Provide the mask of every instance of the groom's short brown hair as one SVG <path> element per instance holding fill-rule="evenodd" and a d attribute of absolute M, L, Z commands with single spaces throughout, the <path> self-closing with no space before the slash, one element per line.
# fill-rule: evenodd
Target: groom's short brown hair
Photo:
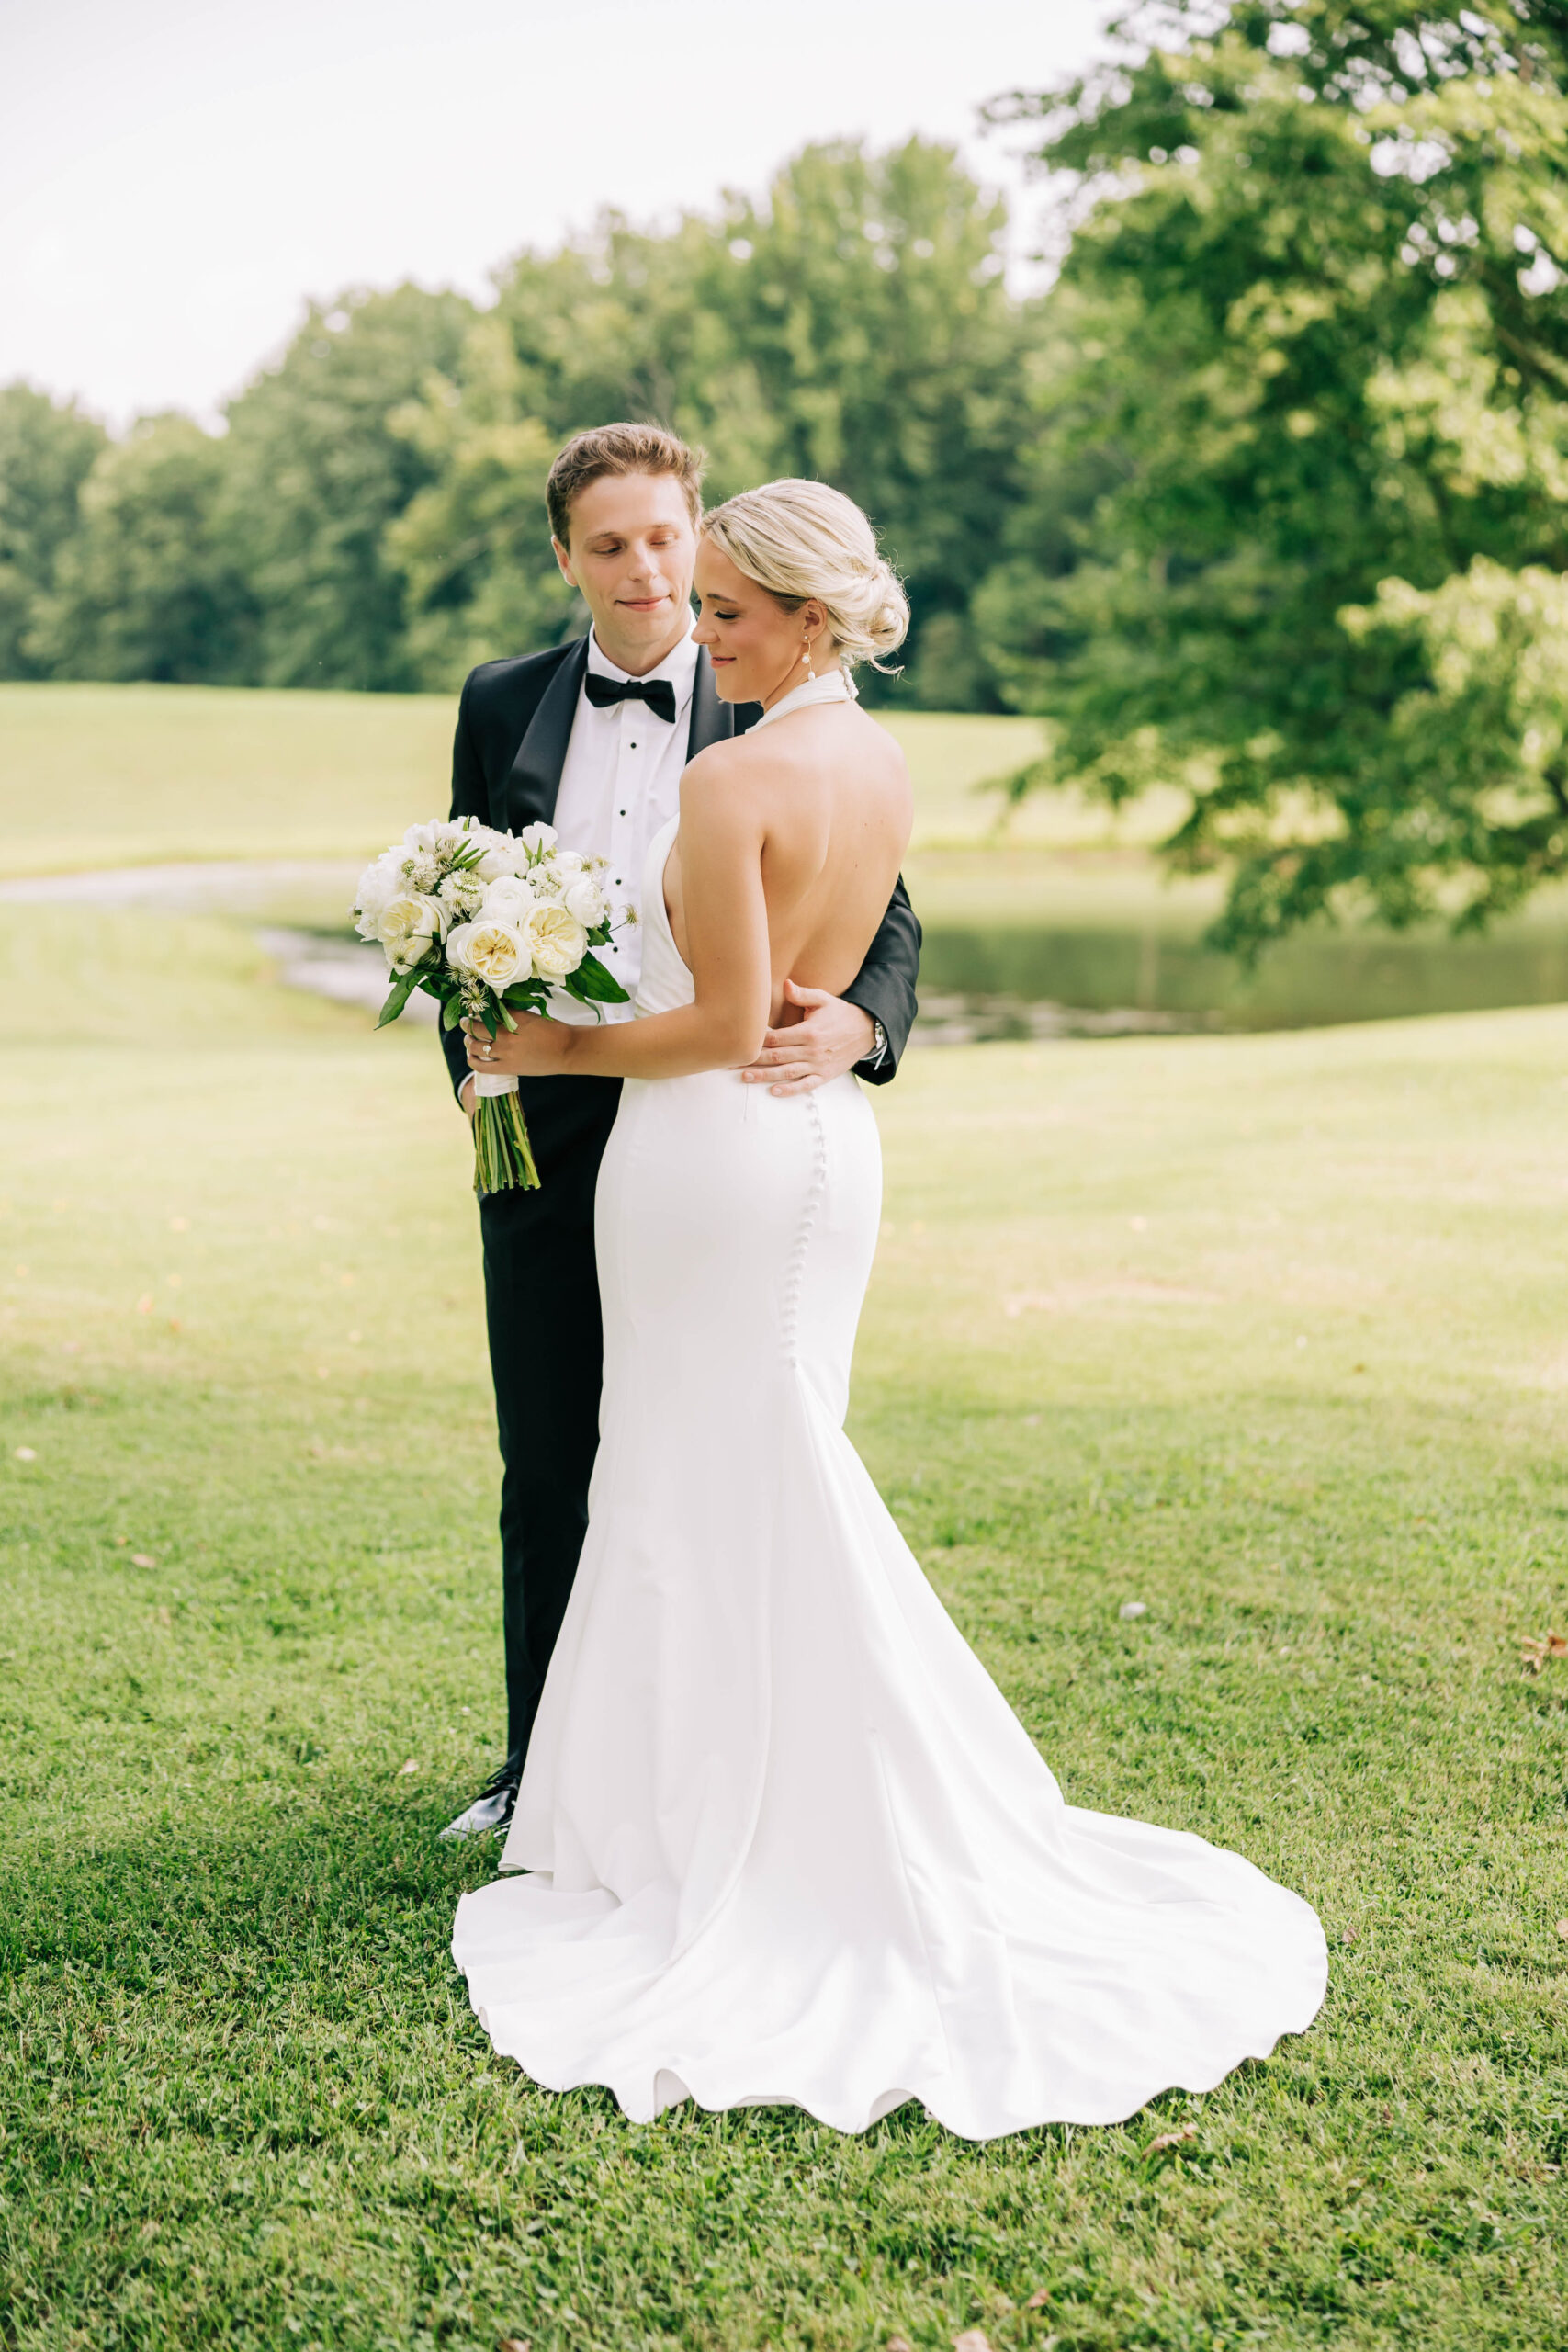
<path fill-rule="evenodd" d="M 706 455 L 657 424 L 622 422 L 579 433 L 563 447 L 552 465 L 546 487 L 546 501 L 552 535 L 563 547 L 569 545 L 571 503 L 589 483 L 603 477 L 637 474 L 672 476 L 682 486 L 694 526 L 700 522 L 702 511 L 701 484 Z"/>

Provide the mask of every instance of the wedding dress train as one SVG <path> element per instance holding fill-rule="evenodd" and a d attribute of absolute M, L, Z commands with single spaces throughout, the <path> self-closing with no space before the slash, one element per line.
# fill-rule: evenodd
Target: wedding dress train
<path fill-rule="evenodd" d="M 792 2102 L 835 2128 L 857 2132 L 911 2098 L 957 2134 L 978 2141 L 1043 2122 L 1113 2123 L 1169 2086 L 1202 2092 L 1314 2018 L 1325 1990 L 1326 1949 L 1314 1911 L 1242 1859 L 1190 1835 L 1074 1808 L 935 1596 L 843 1432 L 851 1355 L 880 1216 L 880 1148 L 872 1109 L 852 1076 L 790 1098 L 715 1073 L 626 1086 L 599 1182 L 596 1236 L 606 1343 L 602 1433 L 581 1564 L 545 1689 L 499 1881 L 461 1899 L 453 1951 L 491 2043 L 548 2089 L 604 2084 L 639 2121 L 689 2096 L 704 2108 Z M 662 876 L 674 825 L 649 850 L 640 1012 L 661 1012 L 693 995 L 664 912 Z"/>

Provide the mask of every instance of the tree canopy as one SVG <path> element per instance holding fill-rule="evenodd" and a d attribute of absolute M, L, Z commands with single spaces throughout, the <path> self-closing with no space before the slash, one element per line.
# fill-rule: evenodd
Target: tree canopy
<path fill-rule="evenodd" d="M 1359 893 L 1396 924 L 1445 906 L 1461 921 L 1480 922 L 1568 864 L 1568 669 L 1563 668 L 1568 466 L 1568 9 L 1500 0 L 1460 13 L 1339 0 L 1247 0 L 1214 32 L 1189 0 L 1122 18 L 1112 36 L 1153 45 L 1050 95 L 1016 96 L 998 110 L 1043 122 L 1043 161 L 1072 177 L 1072 243 L 1053 301 L 1053 363 L 1042 376 L 1028 498 L 1011 521 L 1010 556 L 981 590 L 976 615 L 1016 703 L 1056 720 L 1052 756 L 1025 782 L 1073 775 L 1119 800 L 1156 776 L 1179 778 L 1192 797 L 1173 854 L 1233 872 L 1222 940 L 1247 949 Z"/>
<path fill-rule="evenodd" d="M 48 660 L 29 645 L 41 601 L 53 589 L 57 557 L 78 527 L 80 490 L 108 437 L 99 424 L 79 413 L 73 403 L 55 403 L 45 393 L 19 381 L 0 389 L 0 678 L 47 675 Z"/>

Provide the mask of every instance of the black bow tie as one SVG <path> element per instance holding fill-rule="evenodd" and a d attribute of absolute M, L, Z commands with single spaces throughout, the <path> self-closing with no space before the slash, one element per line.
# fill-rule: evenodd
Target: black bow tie
<path fill-rule="evenodd" d="M 594 707 L 603 708 L 631 699 L 641 699 L 653 714 L 672 726 L 676 718 L 676 697 L 673 684 L 667 679 L 627 679 L 618 682 L 590 670 L 586 674 L 585 683 L 588 699 Z"/>

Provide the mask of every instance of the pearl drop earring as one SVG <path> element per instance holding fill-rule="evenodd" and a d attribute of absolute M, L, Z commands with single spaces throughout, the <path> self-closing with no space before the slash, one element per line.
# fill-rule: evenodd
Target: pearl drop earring
<path fill-rule="evenodd" d="M 812 662 L 811 646 L 809 637 L 805 640 L 805 648 L 800 661 L 807 667 L 808 681 L 814 681 L 816 674 Z"/>

